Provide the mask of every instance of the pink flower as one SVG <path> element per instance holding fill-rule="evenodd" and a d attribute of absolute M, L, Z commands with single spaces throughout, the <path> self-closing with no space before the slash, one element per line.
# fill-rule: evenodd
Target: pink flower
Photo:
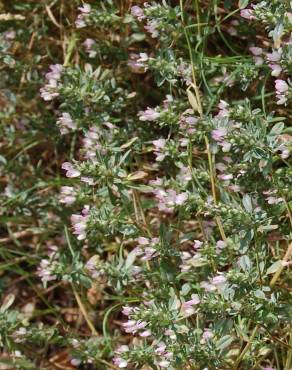
<path fill-rule="evenodd" d="M 67 129 L 75 130 L 77 127 L 76 123 L 73 121 L 69 113 L 63 112 L 61 118 L 60 116 L 57 122 L 57 123 L 60 127 L 60 130 L 61 134 L 65 134 L 69 132 L 69 130 Z"/>
<path fill-rule="evenodd" d="M 253 10 L 251 9 L 242 9 L 240 12 L 241 17 L 245 18 L 249 20 L 251 20 L 255 18 L 253 15 Z"/>
<path fill-rule="evenodd" d="M 83 210 L 81 215 L 75 214 L 74 213 L 71 217 L 71 223 L 74 230 L 73 234 L 75 235 L 79 235 L 77 237 L 78 240 L 84 240 L 86 237 L 86 232 L 87 224 L 89 216 L 88 214 L 89 212 L 89 207 L 87 206 L 85 206 Z"/>
<path fill-rule="evenodd" d="M 273 51 L 272 53 L 267 53 L 266 57 L 267 56 L 268 61 L 272 62 L 276 62 L 280 60 L 281 58 L 281 53 L 277 51 Z"/>
<path fill-rule="evenodd" d="M 228 131 L 224 128 L 218 128 L 220 129 L 216 129 L 211 132 L 211 135 L 214 140 L 218 142 L 221 142 L 226 134 L 227 132 Z"/>
<path fill-rule="evenodd" d="M 159 346 L 155 349 L 155 353 L 159 355 L 163 355 L 166 349 L 166 346 L 164 342 L 161 342 L 157 345 Z"/>
<path fill-rule="evenodd" d="M 128 320 L 128 321 L 122 324 L 126 333 L 130 333 L 134 334 L 139 330 L 143 329 L 147 326 L 147 322 L 141 320 L 135 321 L 137 320 Z"/>
<path fill-rule="evenodd" d="M 183 307 L 185 308 L 191 306 L 196 305 L 200 303 L 200 299 L 198 295 L 196 294 L 194 294 L 190 297 L 192 297 L 192 299 L 188 301 L 183 303 L 182 306 Z"/>
<path fill-rule="evenodd" d="M 192 175 L 190 169 L 187 167 L 184 166 L 180 168 L 180 172 L 177 174 L 177 178 L 180 183 L 185 184 L 191 180 L 192 179 Z"/>
<path fill-rule="evenodd" d="M 285 95 L 282 95 L 280 94 L 276 96 L 277 98 L 277 105 L 282 105 L 286 103 L 288 99 L 287 98 Z"/>
<path fill-rule="evenodd" d="M 128 362 L 122 358 L 120 357 L 116 357 L 113 359 L 113 363 L 120 368 L 126 368 L 128 366 Z"/>
<path fill-rule="evenodd" d="M 81 181 L 85 183 L 86 183 L 91 186 L 94 185 L 94 179 L 90 177 L 89 177 L 84 176 L 80 178 Z"/>
<path fill-rule="evenodd" d="M 136 59 L 132 59 L 132 58 L 128 60 L 128 63 L 127 63 L 132 72 L 137 73 L 144 73 L 146 67 L 144 63 L 140 62 Z"/>
<path fill-rule="evenodd" d="M 148 107 L 144 112 L 140 112 L 139 115 L 139 119 L 142 121 L 154 121 L 158 119 L 160 115 L 160 114 L 153 109 Z"/>
<path fill-rule="evenodd" d="M 223 172 L 225 171 L 227 167 L 226 166 L 224 163 L 220 162 L 218 163 L 216 163 L 215 167 L 218 171 Z"/>
<path fill-rule="evenodd" d="M 144 52 L 143 52 L 139 54 L 139 57 L 138 62 L 142 62 L 143 63 L 148 61 L 149 59 L 148 54 Z"/>
<path fill-rule="evenodd" d="M 89 38 L 87 38 L 84 42 L 83 44 L 85 48 L 87 53 L 88 53 L 90 58 L 94 58 L 96 56 L 97 52 L 94 50 L 92 50 L 92 48 L 95 44 L 95 41 L 93 39 Z"/>
<path fill-rule="evenodd" d="M 204 281 L 200 283 L 200 286 L 207 292 L 212 292 L 216 291 L 216 287 L 212 284 L 208 283 L 210 282 Z"/>
<path fill-rule="evenodd" d="M 136 328 L 139 329 L 143 329 L 147 326 L 147 322 L 139 320 L 137 323 Z"/>
<path fill-rule="evenodd" d="M 132 53 L 130 54 L 130 58 L 128 61 L 128 65 L 134 73 L 144 73 L 147 69 L 147 63 L 146 63 L 149 59 L 147 53 L 142 53 L 138 54 Z"/>
<path fill-rule="evenodd" d="M 60 196 L 60 202 L 65 204 L 70 205 L 74 203 L 76 199 L 75 192 L 73 187 L 66 186 L 62 186 L 64 187 L 61 187 Z"/>
<path fill-rule="evenodd" d="M 59 95 L 58 91 L 56 91 L 58 86 L 58 82 L 61 77 L 62 69 L 63 71 L 63 66 L 59 64 L 55 64 L 57 65 L 52 65 L 50 66 L 50 70 L 46 75 L 46 79 L 48 80 L 48 84 L 47 84 L 42 88 L 40 89 L 41 97 L 46 101 L 50 101 L 52 100 Z"/>
<path fill-rule="evenodd" d="M 57 277 L 54 273 L 54 261 L 51 261 L 46 259 L 42 259 L 37 272 L 38 275 L 41 279 L 44 284 L 48 283 L 47 282 L 55 280 Z"/>
<path fill-rule="evenodd" d="M 158 21 L 154 20 L 149 21 L 148 19 L 147 24 L 144 28 L 150 33 L 151 33 L 152 38 L 156 38 L 158 37 L 157 22 Z"/>
<path fill-rule="evenodd" d="M 228 163 L 232 163 L 232 158 L 227 156 L 225 156 L 224 155 L 223 160 Z"/>
<path fill-rule="evenodd" d="M 188 117 L 186 117 L 185 122 L 190 125 L 195 125 L 197 123 L 198 119 L 198 118 L 190 116 Z"/>
<path fill-rule="evenodd" d="M 240 192 L 241 190 L 240 186 L 238 185 L 232 185 L 228 186 L 228 189 L 234 192 Z"/>
<path fill-rule="evenodd" d="M 170 337 L 171 339 L 175 339 L 177 338 L 175 332 L 171 329 L 166 329 L 164 333 L 165 335 Z"/>
<path fill-rule="evenodd" d="M 229 104 L 225 101 L 224 100 L 220 100 L 219 105 L 218 103 L 218 108 L 222 110 L 225 109 L 229 108 Z"/>
<path fill-rule="evenodd" d="M 160 254 L 156 249 L 157 244 L 159 244 L 159 239 L 155 237 L 150 239 L 148 238 L 142 237 L 138 237 L 138 242 L 139 246 L 135 248 L 136 255 L 138 256 L 142 256 L 141 259 L 142 261 L 147 260 L 149 260 L 159 255 Z"/>
<path fill-rule="evenodd" d="M 136 17 L 141 21 L 142 20 L 146 17 L 145 16 L 142 8 L 138 6 L 132 6 L 131 10 L 131 14 Z"/>
<path fill-rule="evenodd" d="M 284 148 L 279 149 L 281 150 L 281 157 L 282 159 L 286 159 L 290 156 L 290 152 L 288 148 L 282 147 Z"/>
<path fill-rule="evenodd" d="M 83 19 L 82 14 L 78 16 L 75 22 L 76 27 L 78 28 L 82 28 L 86 27 L 86 24 L 84 20 Z"/>
<path fill-rule="evenodd" d="M 220 180 L 227 181 L 233 179 L 233 175 L 231 174 L 222 174 L 218 175 L 218 177 Z"/>
<path fill-rule="evenodd" d="M 154 186 L 152 187 L 162 186 L 163 184 L 163 180 L 161 178 L 157 178 L 153 180 L 151 180 L 149 181 L 149 185 Z"/>
<path fill-rule="evenodd" d="M 186 193 L 181 193 L 177 195 L 175 199 L 175 204 L 177 205 L 181 205 L 185 203 L 185 202 L 188 198 L 188 194 Z"/>
<path fill-rule="evenodd" d="M 217 113 L 216 117 L 227 117 L 229 114 L 229 104 L 223 100 L 220 100 L 220 102 L 218 106 L 219 110 L 218 115 Z"/>
<path fill-rule="evenodd" d="M 91 5 L 86 3 L 84 3 L 82 7 L 78 7 L 78 9 L 79 9 L 81 13 L 89 14 L 91 11 Z"/>
<path fill-rule="evenodd" d="M 165 148 L 166 142 L 166 140 L 162 138 L 161 138 L 157 140 L 155 140 L 153 141 L 153 145 L 154 145 L 156 150 Z"/>
<path fill-rule="evenodd" d="M 48 91 L 45 87 L 43 88 L 41 88 L 40 91 L 42 99 L 46 101 L 49 101 L 54 100 L 52 99 L 56 97 L 60 94 L 56 92 L 52 92 Z"/>
<path fill-rule="evenodd" d="M 277 64 L 269 64 L 269 66 L 272 70 L 272 76 L 277 77 L 279 76 L 282 70 L 281 66 Z"/>
<path fill-rule="evenodd" d="M 192 297 L 192 299 L 183 303 L 181 307 L 184 314 L 188 316 L 189 316 L 195 313 L 195 308 L 192 306 L 195 306 L 199 304 L 200 303 L 200 299 L 198 295 L 197 294 L 193 294 Z"/>
<path fill-rule="evenodd" d="M 224 249 L 226 246 L 226 242 L 225 242 L 221 240 L 219 240 L 218 242 L 217 240 L 216 247 L 220 249 Z"/>
<path fill-rule="evenodd" d="M 250 47 L 249 49 L 253 55 L 258 56 L 263 54 L 263 49 L 258 47 Z"/>
<path fill-rule="evenodd" d="M 177 194 L 175 190 L 171 189 L 170 189 L 166 191 L 161 189 L 158 189 L 154 191 L 155 197 L 159 199 L 158 208 L 161 212 L 162 211 L 169 213 L 172 213 L 174 209 L 175 205 L 182 205 L 187 199 L 189 194 L 185 193 Z"/>
<path fill-rule="evenodd" d="M 270 196 L 266 198 L 266 200 L 270 205 L 277 204 L 281 202 L 283 202 L 283 198 L 279 198 L 272 196 Z"/>
<path fill-rule="evenodd" d="M 187 147 L 189 142 L 189 139 L 187 138 L 183 138 L 179 139 L 179 140 L 181 148 L 182 147 Z"/>
<path fill-rule="evenodd" d="M 219 286 L 223 284 L 227 281 L 225 277 L 222 275 L 216 275 L 212 280 L 212 284 L 216 286 Z"/>
<path fill-rule="evenodd" d="M 225 152 L 229 152 L 231 148 L 231 143 L 224 141 L 223 140 L 220 144 L 222 147 L 222 151 Z"/>
<path fill-rule="evenodd" d="M 213 337 L 214 335 L 210 329 L 204 329 L 204 331 L 202 337 L 203 341 L 205 342 Z"/>
<path fill-rule="evenodd" d="M 196 250 L 200 249 L 202 246 L 203 244 L 204 243 L 198 240 L 194 240 L 193 248 Z"/>
<path fill-rule="evenodd" d="M 51 80 L 59 80 L 61 78 L 61 74 L 63 70 L 63 66 L 59 64 L 54 64 L 56 65 L 50 65 L 50 73 L 49 71 L 46 75 L 46 79 L 50 81 Z"/>
<path fill-rule="evenodd" d="M 153 146 L 154 144 L 155 148 L 156 161 L 163 161 L 167 153 L 168 152 L 163 152 L 163 148 L 164 149 L 166 144 L 166 140 L 162 138 L 153 141 Z"/>
<path fill-rule="evenodd" d="M 63 169 L 67 171 L 66 174 L 66 176 L 70 178 L 74 178 L 80 176 L 81 172 L 73 168 L 75 167 L 69 162 L 64 162 L 61 167 Z"/>
<path fill-rule="evenodd" d="M 79 359 L 77 359 L 73 358 L 73 360 L 72 358 L 70 362 L 71 364 L 71 365 L 75 366 L 79 366 L 80 365 L 82 361 Z"/>
<path fill-rule="evenodd" d="M 126 345 L 120 345 L 116 350 L 115 352 L 121 354 L 121 353 L 125 353 L 129 351 L 129 347 Z"/>
<path fill-rule="evenodd" d="M 287 102 L 287 98 L 289 87 L 287 83 L 283 80 L 278 79 L 275 81 L 276 93 L 277 101 L 277 105 L 285 104 Z"/>
<path fill-rule="evenodd" d="M 5 40 L 9 40 L 9 41 L 14 39 L 16 36 L 16 32 L 13 30 L 9 30 L 5 32 L 4 31 L 4 36 Z"/>
<path fill-rule="evenodd" d="M 146 247 L 144 250 L 144 254 L 141 258 L 142 261 L 147 261 L 153 259 L 153 258 L 158 256 L 159 254 L 159 253 L 155 248 L 151 247 Z"/>
<path fill-rule="evenodd" d="M 284 80 L 278 79 L 275 82 L 275 86 L 278 93 L 284 93 L 288 91 L 289 87 L 287 83 Z"/>
<path fill-rule="evenodd" d="M 151 336 L 152 332 L 151 334 L 151 330 L 146 330 L 138 334 L 142 337 L 147 337 Z"/>
<path fill-rule="evenodd" d="M 84 41 L 83 46 L 84 44 L 85 48 L 89 50 L 95 43 L 95 41 L 93 39 L 89 38 L 88 38 Z"/>
<path fill-rule="evenodd" d="M 137 321 L 135 320 L 129 320 L 121 325 L 124 327 L 125 331 L 129 330 L 130 331 L 135 331 L 136 329 L 136 325 Z"/>
<path fill-rule="evenodd" d="M 122 313 L 127 316 L 128 316 L 133 312 L 133 308 L 132 307 L 124 306 L 123 307 Z"/>
<path fill-rule="evenodd" d="M 138 243 L 141 245 L 148 245 L 150 242 L 151 241 L 147 238 L 143 237 L 139 237 L 138 239 Z"/>

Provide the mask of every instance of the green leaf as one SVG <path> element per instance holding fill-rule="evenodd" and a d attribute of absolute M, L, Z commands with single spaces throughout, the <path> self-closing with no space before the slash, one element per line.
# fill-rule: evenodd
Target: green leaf
<path fill-rule="evenodd" d="M 244 327 L 239 326 L 241 325 L 234 324 L 235 326 L 235 330 L 236 328 L 237 333 L 243 340 L 247 342 L 249 341 L 249 337 L 248 336 L 243 330 Z"/>
<path fill-rule="evenodd" d="M 246 8 L 248 6 L 249 2 L 249 0 L 239 0 L 238 5 L 239 8 L 242 9 Z"/>
<path fill-rule="evenodd" d="M 253 239 L 254 235 L 254 231 L 252 229 L 243 233 L 242 238 L 241 240 L 240 238 L 240 246 L 239 250 L 242 254 L 246 252 L 248 249 L 250 244 Z"/>
<path fill-rule="evenodd" d="M 138 138 L 139 137 L 134 137 L 126 143 L 121 146 L 120 149 L 125 149 L 131 146 Z"/>
<path fill-rule="evenodd" d="M 283 265 L 281 260 L 277 260 L 279 261 L 274 262 L 267 270 L 266 274 L 272 274 L 274 273 Z"/>
<path fill-rule="evenodd" d="M 131 188 L 138 190 L 141 192 L 145 193 L 149 193 L 149 192 L 153 191 L 153 188 L 150 186 L 142 184 L 141 185 L 137 184 L 138 185 L 128 184 L 128 187 Z"/>
<path fill-rule="evenodd" d="M 239 264 L 243 271 L 245 272 L 249 272 L 251 270 L 252 266 L 252 262 L 248 256 L 246 255 L 244 255 L 239 258 Z"/>
<path fill-rule="evenodd" d="M 254 293 L 255 297 L 259 298 L 260 299 L 266 299 L 264 292 L 260 290 L 256 290 Z"/>
<path fill-rule="evenodd" d="M 125 268 L 127 269 L 132 266 L 136 258 L 136 254 L 135 250 L 134 250 L 130 252 L 127 257 L 125 264 Z"/>
<path fill-rule="evenodd" d="M 135 42 L 144 40 L 146 36 L 144 33 L 134 33 L 131 35 L 131 39 Z"/>
<path fill-rule="evenodd" d="M 233 341 L 233 337 L 229 335 L 226 335 L 224 336 L 217 341 L 216 346 L 219 350 L 222 350 L 228 347 Z"/>
<path fill-rule="evenodd" d="M 13 294 L 8 294 L 5 298 L 3 303 L 0 309 L 0 312 L 5 312 L 13 303 L 15 299 L 15 295 Z"/>
<path fill-rule="evenodd" d="M 258 231 L 262 233 L 266 232 L 265 231 L 267 232 L 278 229 L 279 226 L 277 225 L 266 225 L 264 226 L 259 226 L 257 230 Z"/>
<path fill-rule="evenodd" d="M 270 136 L 276 136 L 282 133 L 282 132 L 284 128 L 284 123 L 282 122 L 280 122 L 273 126 L 273 127 L 270 132 Z"/>
<path fill-rule="evenodd" d="M 183 285 L 181 289 L 181 295 L 185 296 L 190 292 L 191 288 L 191 286 L 187 283 L 183 284 Z"/>
<path fill-rule="evenodd" d="M 252 213 L 253 210 L 251 198 L 248 194 L 244 194 L 242 202 L 243 202 L 243 205 L 247 212 Z"/>

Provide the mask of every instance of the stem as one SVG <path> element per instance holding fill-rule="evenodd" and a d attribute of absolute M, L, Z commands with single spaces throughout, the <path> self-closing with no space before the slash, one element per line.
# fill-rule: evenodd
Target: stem
<path fill-rule="evenodd" d="M 68 46 L 66 52 L 63 65 L 66 67 L 70 65 L 70 61 L 72 54 L 75 49 L 76 44 L 77 40 L 76 34 L 73 33 L 72 37 L 70 38 Z"/>
<path fill-rule="evenodd" d="M 277 281 L 285 266 L 285 261 L 286 263 L 289 259 L 292 253 L 292 244 L 291 242 L 288 246 L 287 250 L 284 257 L 282 261 L 282 264 L 275 273 L 270 283 L 270 287 L 273 287 Z"/>
<path fill-rule="evenodd" d="M 186 29 L 184 25 L 183 2 L 183 0 L 180 0 L 181 16 L 181 18 L 183 25 L 185 35 L 188 46 L 191 63 L 192 67 L 192 71 L 193 83 L 197 101 L 198 107 L 198 111 L 201 118 L 203 117 L 203 113 L 201 100 L 199 91 L 198 86 L 196 81 L 192 51 L 188 34 Z M 206 145 L 207 149 L 209 165 L 210 169 L 211 184 L 214 203 L 217 204 L 216 193 L 214 174 L 210 149 L 208 140 L 206 136 L 205 137 Z M 216 222 L 218 226 L 221 236 L 224 241 L 226 241 L 226 237 L 222 223 L 219 217 L 215 217 Z"/>
<path fill-rule="evenodd" d="M 198 27 L 198 33 L 201 38 L 201 34 L 200 19 L 200 12 L 199 7 L 198 0 L 195 0 L 195 4 L 196 16 Z"/>
<path fill-rule="evenodd" d="M 90 319 L 85 307 L 73 283 L 71 284 L 74 295 L 79 307 L 86 322 L 92 333 L 92 335 L 97 336 L 98 336 L 98 334 L 93 324 Z"/>
<path fill-rule="evenodd" d="M 97 361 L 103 364 L 108 366 L 110 368 L 115 370 L 119 370 L 119 368 L 108 362 L 102 359 L 98 359 Z"/>
<path fill-rule="evenodd" d="M 238 366 L 243 358 L 250 348 L 252 344 L 252 340 L 253 340 L 256 334 L 258 329 L 258 325 L 257 324 L 253 331 L 249 340 L 249 341 L 244 348 L 235 362 L 234 370 L 237 370 L 238 368 Z"/>
<path fill-rule="evenodd" d="M 215 183 L 215 179 L 213 167 L 211 154 L 209 142 L 207 136 L 205 136 L 206 149 L 207 151 L 209 167 L 210 172 L 210 176 L 212 192 L 213 197 L 215 205 L 217 204 L 217 200 Z"/>
<path fill-rule="evenodd" d="M 183 4 L 183 0 L 180 0 L 181 18 L 183 28 L 188 47 L 189 53 L 192 69 L 192 75 L 194 88 L 197 102 L 198 106 L 198 111 L 201 118 L 202 118 L 203 114 L 202 105 L 199 91 L 198 86 L 196 80 L 193 57 L 192 50 L 188 34 L 187 30 L 184 23 L 184 15 Z"/>
<path fill-rule="evenodd" d="M 218 227 L 223 241 L 226 241 L 227 239 L 226 235 L 224 231 L 223 225 L 220 218 L 217 216 L 216 215 L 215 220 L 216 222 Z"/>
<path fill-rule="evenodd" d="M 209 167 L 211 184 L 212 192 L 214 202 L 215 206 L 217 203 L 216 188 L 215 183 L 215 179 L 213 167 L 212 159 L 211 155 L 209 142 L 207 137 L 205 136 L 206 147 L 208 156 Z M 225 241 L 227 240 L 226 235 L 224 231 L 223 225 L 221 220 L 219 216 L 216 216 L 215 219 L 216 222 L 218 227 L 223 241 Z"/>
<path fill-rule="evenodd" d="M 286 207 L 287 211 L 291 226 L 292 226 L 292 215 L 290 209 L 290 207 L 288 203 L 285 198 L 284 196 L 283 199 L 283 200 Z"/>
<path fill-rule="evenodd" d="M 292 352 L 291 348 L 288 352 L 285 366 L 285 370 L 287 370 L 291 369 L 292 357 Z M 290 335 L 289 344 L 292 345 L 292 334 L 290 331 Z"/>
<path fill-rule="evenodd" d="M 141 200 L 138 193 L 134 190 L 133 189 L 133 193 L 135 197 L 137 203 L 137 207 L 140 213 L 144 226 L 146 229 L 149 237 L 153 236 L 152 235 L 149 225 L 146 219 L 146 218 L 141 201 Z"/>

